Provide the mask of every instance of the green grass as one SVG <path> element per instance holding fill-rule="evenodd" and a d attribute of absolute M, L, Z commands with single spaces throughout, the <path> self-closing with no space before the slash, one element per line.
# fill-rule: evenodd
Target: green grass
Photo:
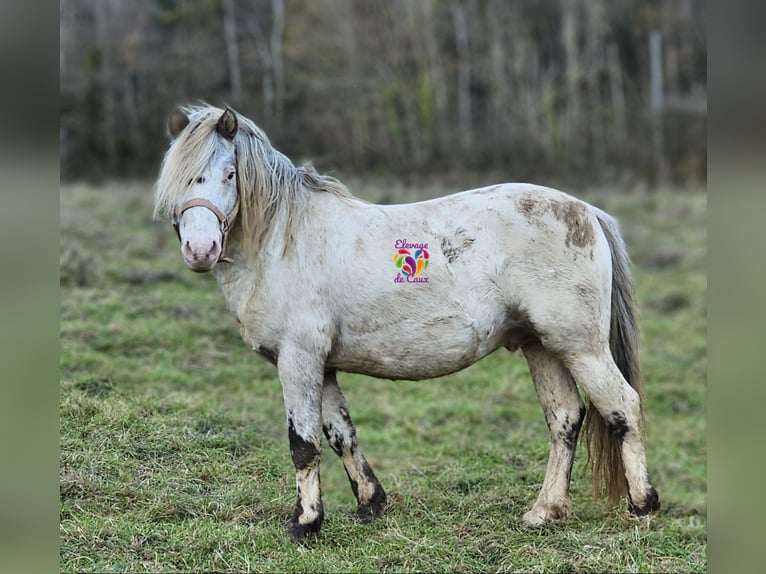
<path fill-rule="evenodd" d="M 386 517 L 367 526 L 354 519 L 355 502 L 341 465 L 329 448 L 325 448 L 322 471 L 326 518 L 321 537 L 308 547 L 290 544 L 283 527 L 294 503 L 294 476 L 288 450 L 280 384 L 273 368 L 246 348 L 212 277 L 186 272 L 170 225 L 151 222 L 151 186 L 117 184 L 101 188 L 72 186 L 61 189 L 60 522 L 62 572 L 316 571 L 381 572 L 415 571 L 684 572 L 706 570 L 706 197 L 698 193 L 659 193 L 648 197 L 592 195 L 591 200 L 620 217 L 633 259 L 640 304 L 649 425 L 649 466 L 664 507 L 658 515 L 639 519 L 629 517 L 625 503 L 616 507 L 593 500 L 580 446 L 572 482 L 573 514 L 565 523 L 535 531 L 521 528 L 520 517 L 532 504 L 542 481 L 548 449 L 548 433 L 523 357 L 500 351 L 461 373 L 427 382 L 392 382 L 341 374 L 340 382 L 349 401 L 362 448 L 390 496 Z"/>

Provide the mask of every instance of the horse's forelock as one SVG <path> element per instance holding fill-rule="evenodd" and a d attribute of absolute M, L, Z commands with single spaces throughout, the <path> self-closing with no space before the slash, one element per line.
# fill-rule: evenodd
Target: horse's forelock
<path fill-rule="evenodd" d="M 223 111 L 213 107 L 183 107 L 182 109 L 189 119 L 189 123 L 178 136 L 174 139 L 164 157 L 155 189 L 155 217 L 167 217 L 171 215 L 179 200 L 187 194 L 189 189 L 189 182 L 196 178 L 206 167 L 223 144 L 214 129 L 218 118 Z"/>

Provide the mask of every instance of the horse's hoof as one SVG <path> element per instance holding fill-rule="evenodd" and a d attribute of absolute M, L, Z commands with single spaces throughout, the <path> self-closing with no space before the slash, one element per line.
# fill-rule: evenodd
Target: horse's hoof
<path fill-rule="evenodd" d="M 358 504 L 357 511 L 357 516 L 360 521 L 364 523 L 369 523 L 378 518 L 381 517 L 384 512 L 387 501 L 387 497 L 384 490 L 377 484 L 373 497 L 369 502 L 362 504 Z"/>
<path fill-rule="evenodd" d="M 319 534 L 321 527 L 321 519 L 307 524 L 302 524 L 294 520 L 292 520 L 287 523 L 286 528 L 288 534 L 292 542 L 299 543 L 303 543 L 312 538 L 316 538 Z"/>
<path fill-rule="evenodd" d="M 528 528 L 540 528 L 546 523 L 545 514 L 532 510 L 524 514 L 521 521 L 522 525 Z"/>
<path fill-rule="evenodd" d="M 642 505 L 634 505 L 631 500 L 629 503 L 629 512 L 635 516 L 644 516 L 652 512 L 659 510 L 661 506 L 658 494 L 654 487 L 650 487 L 644 502 Z"/>
<path fill-rule="evenodd" d="M 369 523 L 379 518 L 383 515 L 385 505 L 379 505 L 370 503 L 372 504 L 362 504 L 358 505 L 356 514 L 358 519 L 363 523 Z"/>
<path fill-rule="evenodd" d="M 521 522 L 523 526 L 530 528 L 539 528 L 549 523 L 564 520 L 571 514 L 571 503 L 568 501 L 563 501 L 558 504 L 545 507 L 537 506 L 523 515 Z"/>

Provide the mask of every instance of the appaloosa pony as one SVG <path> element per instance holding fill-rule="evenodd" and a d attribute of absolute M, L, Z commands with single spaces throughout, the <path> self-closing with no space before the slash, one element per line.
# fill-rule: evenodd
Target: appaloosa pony
<path fill-rule="evenodd" d="M 366 521 L 382 515 L 387 495 L 362 453 L 336 373 L 343 370 L 381 378 L 419 380 L 443 376 L 464 369 L 500 347 L 525 354 L 551 435 L 551 449 L 542 488 L 534 505 L 522 518 L 523 524 L 535 527 L 570 514 L 569 482 L 580 427 L 585 422 L 595 493 L 616 501 L 626 494 L 632 514 L 643 515 L 661 506 L 648 476 L 642 432 L 642 399 L 633 290 L 627 254 L 615 220 L 601 210 L 561 192 L 530 184 L 501 184 L 407 205 L 375 205 L 353 198 L 343 184 L 306 166 L 298 167 L 272 147 L 267 137 L 253 122 L 230 109 L 200 106 L 176 109 L 167 122 L 172 142 L 165 156 L 156 187 L 155 215 L 169 218 L 177 231 L 185 264 L 195 272 L 213 272 L 246 343 L 276 366 L 283 390 L 290 449 L 296 473 L 298 499 L 286 529 L 295 541 L 319 531 L 323 518 L 319 468 L 322 433 L 343 463 L 358 503 L 357 516 Z M 588 398 L 587 414 L 577 386 Z"/>

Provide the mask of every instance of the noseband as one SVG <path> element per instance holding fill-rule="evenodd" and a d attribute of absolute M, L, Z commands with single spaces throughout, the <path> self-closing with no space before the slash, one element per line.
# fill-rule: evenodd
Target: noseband
<path fill-rule="evenodd" d="M 204 207 L 213 213 L 219 221 L 219 227 L 222 237 L 221 251 L 217 262 L 233 263 L 233 260 L 225 256 L 225 251 L 228 235 L 238 214 L 240 202 L 239 199 L 239 194 L 237 194 L 237 200 L 231 211 L 226 216 L 211 202 L 202 198 L 194 198 L 184 202 L 174 214 L 172 223 L 180 242 L 181 241 L 179 221 L 186 210 L 195 207 Z"/>

